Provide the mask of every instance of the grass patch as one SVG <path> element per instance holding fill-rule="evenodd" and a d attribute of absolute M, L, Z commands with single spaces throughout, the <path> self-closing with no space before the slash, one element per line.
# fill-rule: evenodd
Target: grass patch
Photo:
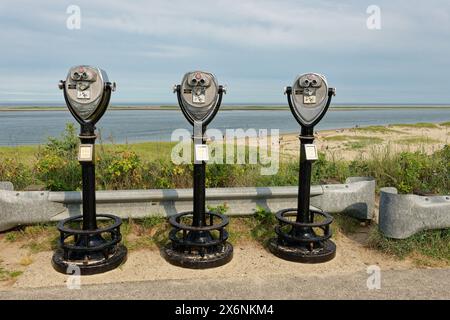
<path fill-rule="evenodd" d="M 271 238 L 276 237 L 274 229 L 278 222 L 275 216 L 275 214 L 261 207 L 257 207 L 254 216 L 249 217 L 239 220 L 236 218 L 232 218 L 230 224 L 230 238 L 233 237 L 237 239 L 246 241 L 253 240 L 265 246 L 266 246 Z M 353 234 L 360 228 L 360 221 L 345 214 L 337 214 L 333 215 L 334 219 L 331 228 L 332 226 L 333 237 L 338 237 L 343 234 Z M 239 233 L 236 237 L 234 234 L 237 227 L 233 224 L 240 224 L 243 222 L 239 229 Z M 316 216 L 317 221 L 321 221 L 324 217 Z"/>
<path fill-rule="evenodd" d="M 16 278 L 22 274 L 24 272 L 20 271 L 10 271 L 5 269 L 1 267 L 0 268 L 0 281 L 5 281 L 10 280 Z"/>
<path fill-rule="evenodd" d="M 0 146 L 0 159 L 10 158 L 18 160 L 25 164 L 32 164 L 36 159 L 36 155 L 38 152 L 40 147 L 37 145 L 30 146 Z"/>
<path fill-rule="evenodd" d="M 412 259 L 417 265 L 428 266 L 439 264 L 450 265 L 450 229 L 422 231 L 406 239 L 391 239 L 383 236 L 377 228 L 374 228 L 369 239 L 369 247 L 382 251 L 383 253 L 393 255 L 401 259 L 408 257 Z"/>
<path fill-rule="evenodd" d="M 344 145 L 346 148 L 347 149 L 354 150 L 358 149 L 362 149 L 373 143 L 369 143 L 361 141 L 352 141 L 354 142 L 349 142 L 344 144 Z"/>
<path fill-rule="evenodd" d="M 446 122 L 440 123 L 441 126 L 450 127 L 450 121 L 448 121 Z"/>
<path fill-rule="evenodd" d="M 360 132 L 384 133 L 401 133 L 401 131 L 396 130 L 389 128 L 385 126 L 377 125 L 372 125 L 374 126 L 361 127 L 353 129 Z"/>
<path fill-rule="evenodd" d="M 335 135 L 337 136 L 332 136 L 324 137 L 323 139 L 326 141 L 339 141 L 337 142 L 344 141 L 348 141 L 350 137 L 346 135 Z"/>
<path fill-rule="evenodd" d="M 338 136 L 334 136 L 326 137 L 325 140 L 328 141 L 340 141 L 344 142 L 344 146 L 348 149 L 361 149 L 374 144 L 378 144 L 383 142 L 383 139 L 378 137 L 366 136 L 356 136 L 340 135 Z"/>
<path fill-rule="evenodd" d="M 275 214 L 261 207 L 257 207 L 254 215 L 245 217 L 231 217 L 229 226 L 227 228 L 229 235 L 229 242 L 235 245 L 246 244 L 256 242 L 266 247 L 269 240 L 276 236 L 274 229 L 277 223 Z M 132 251 L 134 250 L 145 249 L 155 250 L 169 242 L 168 233 L 171 229 L 166 219 L 156 220 L 158 223 L 149 225 L 142 220 L 129 220 L 125 222 L 122 227 L 122 232 L 124 240 L 124 244 Z M 344 215 L 334 215 L 335 219 L 332 225 L 334 235 L 345 234 L 351 234 L 357 231 L 360 223 L 357 219 Z M 185 221 L 188 225 L 191 221 Z"/>
<path fill-rule="evenodd" d="M 148 249 L 155 249 L 168 242 L 168 234 L 170 227 L 165 217 L 157 216 L 151 216 L 141 219 L 132 219 L 124 220 L 121 227 L 121 231 L 123 239 L 123 243 L 127 246 L 129 250 Z M 16 242 L 23 243 L 22 247 L 28 249 L 31 254 L 34 254 L 45 251 L 51 251 L 57 249 L 57 242 L 59 238 L 59 232 L 54 224 L 47 224 L 43 225 L 39 225 L 20 227 L 15 230 L 7 232 L 4 239 L 8 242 Z M 32 263 L 32 257 L 25 257 L 19 263 L 25 266 Z M 97 222 L 100 228 L 110 224 L 101 220 Z M 80 229 L 80 224 L 77 223 L 70 226 L 76 229 Z"/>
<path fill-rule="evenodd" d="M 437 128 L 439 127 L 435 124 L 431 123 L 418 122 L 420 123 L 410 124 L 392 124 L 391 126 L 399 127 L 414 128 L 427 128 L 434 129 L 432 128 Z"/>
<path fill-rule="evenodd" d="M 360 226 L 360 222 L 359 220 L 349 216 L 346 214 L 334 214 L 333 217 L 334 218 L 333 222 L 331 226 L 332 228 L 333 234 L 339 235 L 340 234 L 353 234 L 357 232 L 359 230 Z"/>
<path fill-rule="evenodd" d="M 157 216 L 153 216 L 149 217 L 146 217 L 142 219 L 129 219 L 123 222 L 121 230 L 124 244 L 130 251 L 144 249 L 156 250 L 168 242 L 168 233 L 170 229 L 170 226 L 166 218 Z"/>
<path fill-rule="evenodd" d="M 344 145 L 345 146 L 349 149 L 359 149 L 364 148 L 370 145 L 382 143 L 383 139 L 378 137 L 366 136 L 356 136 L 342 135 L 339 135 L 335 136 L 325 137 L 324 140 L 328 141 L 332 141 L 345 142 Z"/>
<path fill-rule="evenodd" d="M 144 143 L 122 144 L 97 144 L 96 151 L 101 152 L 114 152 L 120 150 L 129 150 L 134 152 L 144 159 L 149 161 L 158 160 L 170 160 L 171 151 L 176 142 L 142 142 Z M 9 158 L 16 159 L 25 164 L 31 164 L 35 161 L 42 146 L 40 145 L 27 145 L 25 146 L 0 146 L 0 159 L 4 159 Z"/>
<path fill-rule="evenodd" d="M 104 152 L 116 152 L 122 150 L 126 150 L 131 152 L 135 152 L 142 160 L 151 161 L 160 160 L 165 161 L 169 161 L 171 156 L 171 152 L 173 147 L 177 143 L 173 142 L 141 142 L 143 143 L 123 144 L 105 144 L 101 145 L 101 150 Z"/>
<path fill-rule="evenodd" d="M 0 281 L 6 281 L 15 279 L 23 273 L 22 271 L 14 270 L 8 270 L 3 267 L 0 264 Z"/>
<path fill-rule="evenodd" d="M 409 137 L 396 140 L 397 143 L 404 144 L 417 144 L 415 145 L 425 144 L 438 143 L 441 141 L 424 136 L 416 136 L 414 137 Z"/>
<path fill-rule="evenodd" d="M 15 242 L 17 239 L 17 233 L 13 231 L 9 232 L 8 232 L 5 237 L 5 240 L 9 242 Z"/>
<path fill-rule="evenodd" d="M 228 241 L 233 245 L 237 245 L 250 243 L 254 240 L 251 233 L 251 229 L 256 225 L 254 217 L 234 217 L 230 219 L 230 223 L 227 228 L 228 234 L 229 232 L 229 237 Z"/>
<path fill-rule="evenodd" d="M 52 223 L 47 224 L 41 224 L 26 226 L 18 227 L 16 230 L 10 231 L 5 235 L 5 240 L 9 242 L 18 242 L 23 243 L 22 247 L 28 249 L 29 249 L 30 253 L 38 253 L 40 252 L 54 250 L 56 247 L 57 240 L 59 236 L 59 232 L 56 228 L 56 224 Z"/>

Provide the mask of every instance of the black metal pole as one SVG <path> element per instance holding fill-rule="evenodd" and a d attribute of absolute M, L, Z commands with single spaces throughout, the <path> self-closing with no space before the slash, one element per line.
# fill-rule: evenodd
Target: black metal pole
<path fill-rule="evenodd" d="M 205 193 L 206 185 L 205 187 L 206 171 L 206 164 L 203 160 L 201 163 L 194 163 L 194 168 L 193 197 L 193 226 L 200 227 L 206 225 L 205 204 Z M 204 129 L 202 129 L 202 136 L 201 140 L 203 144 L 205 142 L 203 137 Z M 195 151 L 195 144 L 196 140 L 194 136 L 194 153 Z"/>
<path fill-rule="evenodd" d="M 313 131 L 313 127 L 302 127 L 301 131 L 300 140 L 301 143 L 300 148 L 300 157 L 299 180 L 298 209 L 296 221 L 299 222 L 311 222 L 309 211 L 310 203 L 311 174 L 312 170 L 312 162 L 306 159 L 305 150 L 305 144 L 311 144 L 314 140 Z"/>
<path fill-rule="evenodd" d="M 193 226 L 197 227 L 206 225 L 205 208 L 205 175 L 206 167 L 204 161 L 200 164 L 194 164 L 194 186 L 193 191 L 194 195 L 193 199 L 194 203 L 193 222 Z"/>
<path fill-rule="evenodd" d="M 95 166 L 93 161 L 86 162 L 82 160 L 80 163 L 82 167 L 82 184 L 83 212 L 83 230 L 97 230 L 96 213 L 96 198 L 95 175 Z M 95 126 L 89 125 L 83 125 L 81 129 L 80 140 L 82 144 L 90 144 L 94 145 L 96 137 L 95 134 Z"/>

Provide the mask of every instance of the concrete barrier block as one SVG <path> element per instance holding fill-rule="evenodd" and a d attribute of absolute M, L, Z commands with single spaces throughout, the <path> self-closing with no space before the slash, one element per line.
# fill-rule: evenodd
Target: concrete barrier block
<path fill-rule="evenodd" d="M 4 190 L 13 191 L 14 189 L 14 187 L 12 183 L 8 181 L 0 181 L 0 190 Z"/>
<path fill-rule="evenodd" d="M 347 179 L 345 184 L 332 184 L 323 186 L 324 191 L 322 195 L 311 198 L 311 205 L 320 208 L 325 211 L 331 213 L 337 213 L 341 212 L 362 220 L 370 220 L 374 217 L 375 201 L 375 191 L 376 183 L 373 177 L 351 177 Z"/>
<path fill-rule="evenodd" d="M 52 217 L 62 212 L 64 212 L 65 208 L 63 204 L 49 201 L 49 196 L 50 192 L 46 191 L 30 192 L 21 192 L 0 190 L 0 232 L 20 225 L 26 224 L 41 223 L 50 221 Z"/>
<path fill-rule="evenodd" d="M 423 230 L 439 229 L 450 228 L 450 195 L 438 196 L 421 196 L 409 194 L 405 195 L 399 195 L 396 188 L 381 188 L 380 193 L 379 220 L 379 229 L 386 237 L 398 239 L 405 239 Z"/>

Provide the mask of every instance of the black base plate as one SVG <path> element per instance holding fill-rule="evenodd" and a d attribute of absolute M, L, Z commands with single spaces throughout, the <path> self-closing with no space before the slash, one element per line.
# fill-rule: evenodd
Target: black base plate
<path fill-rule="evenodd" d="M 115 252 L 108 259 L 104 259 L 100 261 L 91 263 L 83 263 L 83 261 L 76 261 L 64 260 L 63 255 L 63 250 L 59 249 L 55 251 L 52 260 L 52 265 L 55 270 L 61 273 L 67 274 L 68 267 L 72 265 L 79 267 L 81 275 L 92 275 L 106 272 L 114 269 L 126 261 L 127 257 L 127 248 L 122 245 L 117 245 Z"/>
<path fill-rule="evenodd" d="M 189 253 L 178 251 L 173 249 L 172 244 L 166 245 L 161 251 L 164 258 L 170 263 L 176 266 L 187 268 L 196 269 L 202 269 L 213 268 L 218 267 L 224 265 L 232 260 L 233 254 L 233 248 L 231 244 L 225 241 L 224 245 L 218 246 L 217 251 L 213 253 L 207 253 L 202 256 L 197 253 Z"/>
<path fill-rule="evenodd" d="M 324 246 L 320 249 L 310 251 L 303 247 L 297 246 L 289 246 L 283 245 L 279 243 L 278 238 L 274 238 L 269 241 L 268 247 L 270 251 L 276 256 L 285 260 L 296 262 L 313 264 L 326 262 L 331 260 L 335 257 L 336 253 L 336 245 L 331 240 L 327 240 L 320 243 Z"/>

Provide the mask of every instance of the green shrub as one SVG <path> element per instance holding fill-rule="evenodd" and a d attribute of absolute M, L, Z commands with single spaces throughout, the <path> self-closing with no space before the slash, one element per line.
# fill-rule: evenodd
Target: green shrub
<path fill-rule="evenodd" d="M 331 179 L 343 182 L 350 174 L 349 170 L 348 163 L 341 161 L 337 161 L 333 159 L 328 161 L 323 153 L 319 153 L 319 159 L 314 163 L 312 173 L 312 183 L 321 183 Z"/>
<path fill-rule="evenodd" d="M 11 158 L 7 158 L 0 161 L 0 181 L 8 181 L 12 182 L 15 188 L 20 190 L 31 184 L 35 182 L 31 169 L 27 166 L 20 162 L 16 159 Z"/>
<path fill-rule="evenodd" d="M 48 190 L 59 191 L 78 190 L 81 186 L 81 169 L 77 159 L 78 147 L 78 140 L 73 124 L 67 124 L 65 131 L 59 138 L 49 138 L 48 141 L 43 150 L 38 153 L 38 160 L 35 166 L 34 171 L 38 179 L 43 182 Z"/>
<path fill-rule="evenodd" d="M 127 150 L 119 150 L 114 152 L 102 152 L 97 155 L 97 175 L 96 173 L 97 183 L 104 189 L 125 189 L 132 185 L 136 189 L 142 187 L 141 161 L 139 157 L 135 152 Z"/>
<path fill-rule="evenodd" d="M 420 189 L 420 185 L 423 181 L 421 179 L 424 171 L 428 171 L 428 167 L 427 159 L 428 161 L 428 156 L 419 152 L 413 153 L 409 153 L 403 152 L 399 155 L 396 169 L 396 186 L 400 193 L 409 193 L 416 189 Z"/>
<path fill-rule="evenodd" d="M 275 236 L 274 227 L 276 225 L 277 221 L 274 213 L 260 206 L 257 206 L 253 220 L 254 221 L 251 225 L 251 234 L 254 239 L 263 244 L 267 246 L 267 243 L 271 238 Z"/>
<path fill-rule="evenodd" d="M 383 151 L 373 152 L 369 159 L 357 159 L 349 163 L 349 176 L 371 176 L 375 178 L 379 187 L 396 187 L 400 193 L 427 193 L 446 194 L 450 193 L 450 148 L 447 144 L 442 150 L 436 152 L 432 155 L 428 155 L 422 151 L 412 152 L 404 152 L 397 154 L 390 152 L 389 147 Z"/>
<path fill-rule="evenodd" d="M 192 187 L 192 165 L 176 165 L 169 161 L 157 160 L 155 161 L 147 162 L 142 167 L 142 176 L 145 188 L 154 188 L 158 189 L 171 188 L 183 188 Z"/>
<path fill-rule="evenodd" d="M 76 133 L 76 130 L 74 124 L 68 122 L 64 131 L 59 138 L 55 137 L 49 137 L 46 145 L 45 146 L 45 153 L 53 154 L 64 157 L 68 157 L 71 159 L 76 159 L 78 150 L 79 143 L 79 139 Z"/>
<path fill-rule="evenodd" d="M 208 211 L 215 213 L 224 215 L 225 214 L 226 214 L 229 208 L 226 202 L 221 205 L 215 206 L 216 207 L 208 205 L 207 207 Z"/>
<path fill-rule="evenodd" d="M 404 152 L 398 155 L 395 168 L 396 172 L 395 187 L 398 187 L 400 193 L 422 192 L 429 193 L 448 193 L 449 191 L 448 185 L 449 175 L 448 161 L 444 157 L 449 154 L 444 149 L 442 152 L 438 152 L 431 156 L 421 152 L 408 153 Z"/>
<path fill-rule="evenodd" d="M 234 178 L 239 175 L 244 173 L 245 170 L 244 165 L 239 165 L 217 164 L 208 164 L 206 167 L 206 187 L 223 187 L 227 185 L 230 185 Z"/>
<path fill-rule="evenodd" d="M 254 185 L 259 187 L 270 186 L 293 186 L 298 185 L 299 170 L 299 166 L 298 161 L 290 161 L 288 162 L 280 162 L 277 174 L 273 175 L 269 175 L 261 176 L 259 171 L 259 167 L 256 168 L 254 172 L 256 182 Z M 248 177 L 244 176 L 242 178 L 248 181 Z M 251 186 L 249 181 L 247 185 Z"/>
<path fill-rule="evenodd" d="M 81 187 L 81 170 L 78 161 L 60 156 L 50 153 L 46 153 L 40 157 L 35 167 L 35 171 L 38 178 L 41 181 L 45 184 L 47 190 L 60 191 L 79 190 Z"/>

